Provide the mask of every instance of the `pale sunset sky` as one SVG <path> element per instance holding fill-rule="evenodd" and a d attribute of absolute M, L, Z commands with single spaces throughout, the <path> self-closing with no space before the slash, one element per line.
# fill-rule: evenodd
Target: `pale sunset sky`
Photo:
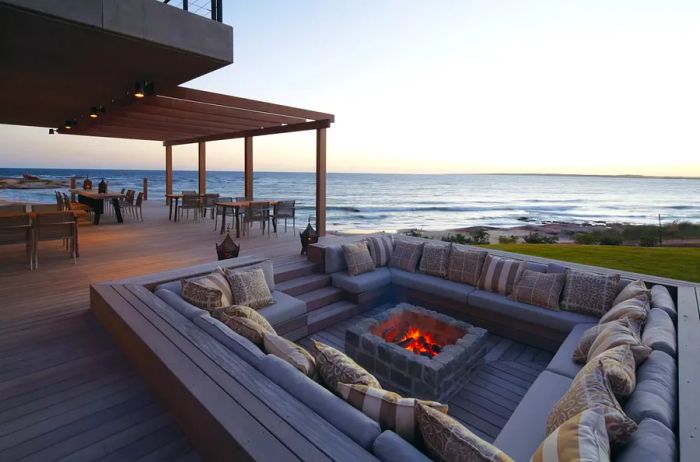
<path fill-rule="evenodd" d="M 328 132 L 328 170 L 338 172 L 476 173 L 503 172 L 700 176 L 700 0 L 679 0 L 470 0 L 448 1 L 368 0 L 298 0 L 258 1 L 224 0 L 224 21 L 234 27 L 234 64 L 191 82 L 186 86 L 334 113 L 337 121 Z M 69 136 L 49 136 L 46 129 L 0 125 L 0 167 L 139 168 L 163 169 L 164 149 L 159 143 Z M 310 132 L 255 138 L 255 169 L 266 171 L 312 171 L 314 167 L 314 133 Z M 243 166 L 243 140 L 209 143 L 207 167 L 212 170 L 241 170 Z M 175 148 L 175 169 L 196 170 L 196 145 Z"/>

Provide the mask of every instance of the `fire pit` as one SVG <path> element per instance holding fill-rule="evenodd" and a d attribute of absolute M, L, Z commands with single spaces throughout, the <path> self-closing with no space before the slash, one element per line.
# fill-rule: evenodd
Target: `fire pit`
<path fill-rule="evenodd" d="M 471 325 L 434 311 L 402 303 L 374 317 L 359 322 L 346 331 L 345 352 L 377 377 L 386 387 L 410 397 L 442 401 L 448 400 L 463 384 L 466 376 L 481 360 L 484 354 L 486 330 Z"/>

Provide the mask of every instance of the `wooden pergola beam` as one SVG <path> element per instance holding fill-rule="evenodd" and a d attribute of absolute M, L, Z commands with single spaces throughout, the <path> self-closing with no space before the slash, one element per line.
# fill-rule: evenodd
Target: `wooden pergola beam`
<path fill-rule="evenodd" d="M 244 140 L 244 196 L 247 198 L 254 198 L 253 179 L 253 137 L 245 137 Z"/>
<path fill-rule="evenodd" d="M 165 146 L 165 184 L 166 194 L 172 194 L 173 190 L 173 176 L 172 153 L 172 146 Z M 166 198 L 166 204 L 170 205 L 171 198 Z"/>
<path fill-rule="evenodd" d="M 324 128 L 330 128 L 330 120 L 320 120 L 318 121 L 308 122 L 257 129 L 240 131 L 235 131 L 227 133 L 222 133 L 213 135 L 179 139 L 174 138 L 164 142 L 164 145 L 178 145 L 212 141 L 225 140 L 268 135 L 310 130 L 314 130 Z"/>
<path fill-rule="evenodd" d="M 174 119 L 166 116 L 140 115 L 141 114 L 134 115 L 112 114 L 109 119 L 102 121 L 95 121 L 93 126 L 108 126 L 114 124 L 132 126 L 136 128 L 147 127 L 164 128 L 189 129 L 193 131 L 204 131 L 209 132 L 216 131 L 220 132 L 226 130 L 241 130 L 250 129 L 250 126 L 246 126 L 237 124 L 222 124 L 211 122 L 204 122 L 194 119 Z"/>
<path fill-rule="evenodd" d="M 143 104 L 118 109 L 120 114 L 129 117 L 136 115 L 149 116 L 153 115 L 166 117 L 169 121 L 174 119 L 190 122 L 207 124 L 214 123 L 225 125 L 235 124 L 252 128 L 257 128 L 261 126 L 273 126 L 278 124 L 275 122 L 252 120 L 241 117 L 234 117 L 226 115 L 221 115 L 202 112 L 195 112 L 188 110 L 151 106 Z"/>
<path fill-rule="evenodd" d="M 199 194 L 206 194 L 206 145 L 203 141 L 198 144 L 198 178 Z"/>
<path fill-rule="evenodd" d="M 316 215 L 317 231 L 320 236 L 326 236 L 326 178 L 327 174 L 326 153 L 326 128 L 319 128 L 316 133 Z"/>

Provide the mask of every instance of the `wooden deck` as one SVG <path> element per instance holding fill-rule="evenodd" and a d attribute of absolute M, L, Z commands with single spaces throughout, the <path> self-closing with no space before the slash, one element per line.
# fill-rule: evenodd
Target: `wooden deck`
<path fill-rule="evenodd" d="M 106 216 L 100 225 L 80 224 L 80 256 L 76 265 L 61 248 L 61 242 L 41 242 L 39 249 L 39 270 L 28 271 L 23 246 L 1 246 L 0 253 L 0 460 L 52 460 L 57 459 L 86 460 L 199 460 L 198 456 L 168 413 L 148 390 L 89 311 L 89 284 L 210 262 L 216 258 L 214 244 L 222 239 L 211 220 L 173 223 L 167 220 L 167 208 L 160 201 L 145 203 L 143 223 L 128 219 L 121 225 Z M 290 229 L 286 236 L 241 238 L 242 255 L 252 254 L 287 259 L 299 258 L 300 242 Z"/>
<path fill-rule="evenodd" d="M 466 380 L 462 389 L 448 402 L 450 414 L 475 433 L 489 442 L 493 442 L 533 382 L 544 369 L 552 358 L 551 353 L 490 334 L 487 340 L 487 352 L 482 365 Z M 386 304 L 311 335 L 297 342 L 310 349 L 310 339 L 315 339 L 344 351 L 345 330 L 361 319 L 372 316 L 394 305 Z"/>

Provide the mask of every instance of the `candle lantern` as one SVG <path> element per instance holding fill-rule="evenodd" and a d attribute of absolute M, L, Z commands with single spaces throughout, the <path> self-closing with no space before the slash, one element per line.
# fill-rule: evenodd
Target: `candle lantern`
<path fill-rule="evenodd" d="M 107 183 L 106 183 L 104 178 L 103 177 L 98 185 L 98 193 L 102 194 L 106 194 L 107 192 Z"/>
<path fill-rule="evenodd" d="M 83 190 L 92 190 L 92 182 L 87 176 L 83 182 Z"/>
<path fill-rule="evenodd" d="M 305 230 L 300 233 L 301 244 L 302 248 L 301 251 L 301 255 L 307 255 L 308 246 L 318 242 L 319 238 L 318 232 L 315 230 L 311 224 L 311 217 L 309 217 L 309 221 L 307 226 Z"/>
<path fill-rule="evenodd" d="M 235 243 L 231 237 L 228 231 L 224 239 L 221 244 L 215 244 L 218 258 L 218 260 L 222 260 L 231 258 L 235 258 L 239 256 L 240 249 L 240 245 Z"/>

